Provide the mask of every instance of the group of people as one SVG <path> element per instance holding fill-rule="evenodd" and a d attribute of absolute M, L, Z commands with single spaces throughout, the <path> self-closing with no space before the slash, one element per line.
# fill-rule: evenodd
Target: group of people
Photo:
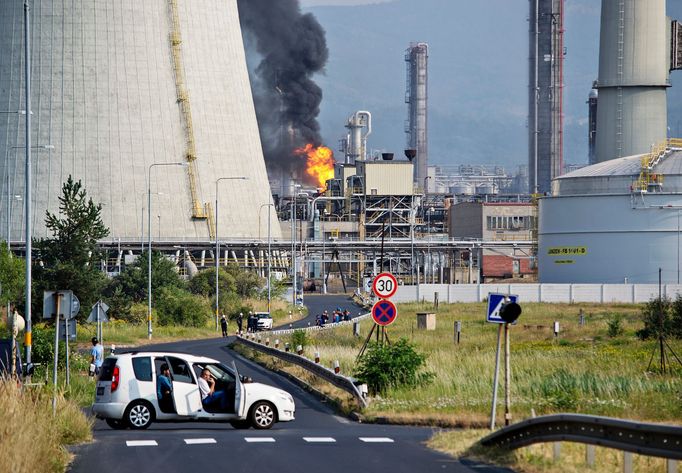
<path fill-rule="evenodd" d="M 350 321 L 351 317 L 350 310 L 338 308 L 332 312 L 331 319 L 331 323 L 337 323 L 343 321 Z M 330 316 L 327 310 L 324 310 L 322 314 L 316 315 L 316 326 L 323 326 L 328 323 L 330 323 Z"/>
<path fill-rule="evenodd" d="M 250 310 L 247 317 L 247 332 L 256 332 L 258 329 L 258 317 Z M 223 314 L 220 319 L 220 323 L 223 337 L 228 337 L 228 321 L 225 315 Z M 243 332 L 243 326 L 244 316 L 241 311 L 236 318 L 236 321 L 239 335 Z"/>

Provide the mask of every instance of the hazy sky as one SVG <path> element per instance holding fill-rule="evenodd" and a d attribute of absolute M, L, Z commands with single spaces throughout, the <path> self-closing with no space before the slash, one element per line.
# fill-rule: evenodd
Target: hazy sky
<path fill-rule="evenodd" d="M 393 0 L 300 0 L 300 4 L 304 7 L 319 6 L 323 5 L 326 6 L 353 5 L 359 5 L 379 3 L 384 3 Z"/>

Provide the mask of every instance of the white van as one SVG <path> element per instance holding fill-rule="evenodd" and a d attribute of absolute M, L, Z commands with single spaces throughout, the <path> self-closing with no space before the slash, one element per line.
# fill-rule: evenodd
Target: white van
<path fill-rule="evenodd" d="M 111 428 L 147 429 L 154 421 L 217 421 L 228 422 L 235 428 L 269 429 L 274 423 L 294 420 L 295 408 L 293 397 L 285 391 L 268 385 L 253 382 L 250 378 L 240 376 L 233 362 L 228 366 L 214 359 L 182 353 L 137 351 L 109 356 L 104 360 L 97 383 L 95 400 L 92 409 L 97 418 L 104 419 Z M 215 391 L 225 391 L 228 401 L 227 406 L 224 410 L 217 406 L 203 407 L 197 381 L 203 369 L 208 369 L 215 380 Z M 167 399 L 157 397 L 157 377 L 161 374 L 160 367 L 167 363 L 171 373 L 172 393 Z"/>

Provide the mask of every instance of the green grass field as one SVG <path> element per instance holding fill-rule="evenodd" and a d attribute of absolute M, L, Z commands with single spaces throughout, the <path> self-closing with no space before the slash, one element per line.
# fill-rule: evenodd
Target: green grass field
<path fill-rule="evenodd" d="M 511 328 L 512 412 L 514 420 L 547 413 L 572 412 L 665 422 L 682 420 L 682 366 L 677 365 L 675 375 L 662 375 L 646 370 L 656 345 L 654 341 L 639 341 L 634 332 L 642 326 L 639 317 L 641 306 L 631 305 L 551 304 L 524 304 L 519 323 Z M 387 329 L 391 339 L 406 338 L 415 344 L 418 351 L 427 354 L 426 369 L 436 375 L 432 384 L 415 388 L 393 389 L 372 401 L 365 414 L 370 417 L 387 417 L 399 421 L 436 422 L 441 425 L 483 426 L 489 424 L 497 331 L 497 325 L 485 322 L 486 304 L 443 304 L 435 311 L 430 305 L 400 304 L 398 320 Z M 371 326 L 371 321 L 361 322 L 361 337 L 353 337 L 349 327 L 308 334 L 306 353 L 309 357 L 319 350 L 322 362 L 328 366 L 338 359 L 344 373 L 353 373 L 355 360 Z M 417 330 L 416 322 L 418 312 L 437 312 L 437 330 L 432 331 Z M 616 318 L 620 318 L 621 335 L 609 336 L 609 324 Z M 454 344 L 454 322 L 462 321 L 461 344 Z M 503 414 L 503 375 L 501 371 L 498 422 Z M 670 340 L 678 356 L 682 355 L 682 342 Z M 555 338 L 552 329 L 554 320 L 560 323 L 559 336 Z M 582 308 L 587 324 L 579 326 L 579 312 Z"/>

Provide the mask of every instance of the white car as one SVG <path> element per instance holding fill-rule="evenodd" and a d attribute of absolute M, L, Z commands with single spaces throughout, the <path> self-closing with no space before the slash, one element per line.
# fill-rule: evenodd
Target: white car
<path fill-rule="evenodd" d="M 104 360 L 97 383 L 95 400 L 92 409 L 96 417 L 104 419 L 111 428 L 147 429 L 153 421 L 219 421 L 228 422 L 235 428 L 269 429 L 274 423 L 294 420 L 295 406 L 292 396 L 287 392 L 271 386 L 254 382 L 249 378 L 239 375 L 233 361 L 229 367 L 214 359 L 181 353 L 137 351 L 109 356 Z M 218 406 L 203 407 L 197 381 L 205 367 L 216 381 L 215 391 L 225 391 L 227 398 L 227 407 L 223 410 Z M 163 364 L 169 365 L 172 388 L 171 396 L 159 399 L 157 395 L 157 378 L 161 373 L 160 369 Z"/>
<path fill-rule="evenodd" d="M 261 331 L 262 330 L 271 330 L 273 326 L 273 320 L 271 315 L 267 312 L 256 312 L 254 314 L 257 318 L 257 330 Z"/>

